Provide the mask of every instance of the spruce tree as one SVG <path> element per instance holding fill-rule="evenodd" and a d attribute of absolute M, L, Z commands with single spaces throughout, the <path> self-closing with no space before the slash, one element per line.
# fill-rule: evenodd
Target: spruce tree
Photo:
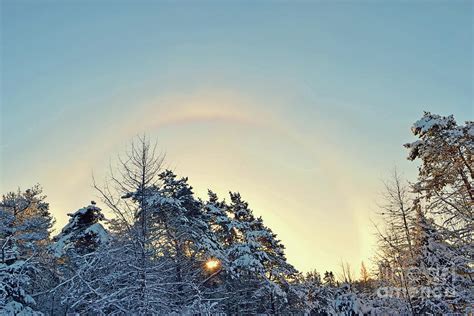
<path fill-rule="evenodd" d="M 0 203 L 0 243 L 1 247 L 0 268 L 0 307 L 7 315 L 30 314 L 37 314 L 35 301 L 32 296 L 36 291 L 40 291 L 44 284 L 48 284 L 49 280 L 45 279 L 49 275 L 48 270 L 46 250 L 49 242 L 49 236 L 53 221 L 49 211 L 49 205 L 45 201 L 41 186 L 37 185 L 25 191 L 10 192 L 4 195 Z"/>

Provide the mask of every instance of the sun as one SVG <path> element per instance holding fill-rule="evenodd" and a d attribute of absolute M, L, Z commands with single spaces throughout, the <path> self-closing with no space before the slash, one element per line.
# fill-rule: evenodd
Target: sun
<path fill-rule="evenodd" d="M 219 260 L 214 258 L 211 258 L 207 260 L 205 264 L 206 269 L 210 271 L 213 271 L 219 268 L 220 266 L 220 262 Z"/>

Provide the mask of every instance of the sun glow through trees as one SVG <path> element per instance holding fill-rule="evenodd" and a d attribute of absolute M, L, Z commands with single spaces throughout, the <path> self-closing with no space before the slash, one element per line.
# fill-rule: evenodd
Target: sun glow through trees
<path fill-rule="evenodd" d="M 220 262 L 219 260 L 214 258 L 211 258 L 207 260 L 205 264 L 205 268 L 209 271 L 213 271 L 217 270 L 220 266 Z"/>

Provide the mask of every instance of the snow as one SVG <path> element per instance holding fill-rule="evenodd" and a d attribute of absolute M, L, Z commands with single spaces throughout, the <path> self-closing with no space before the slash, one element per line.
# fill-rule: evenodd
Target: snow
<path fill-rule="evenodd" d="M 95 223 L 84 230 L 84 235 L 89 234 L 90 234 L 94 235 L 96 239 L 99 244 L 104 244 L 110 241 L 110 237 L 108 233 L 103 226 L 99 223 Z"/>
<path fill-rule="evenodd" d="M 43 313 L 35 311 L 29 307 L 15 301 L 11 301 L 3 307 L 2 308 L 2 315 L 7 316 L 38 316 L 43 315 Z"/>
<path fill-rule="evenodd" d="M 66 254 L 69 249 L 74 249 L 76 241 L 91 237 L 97 245 L 105 244 L 110 241 L 110 237 L 105 229 L 98 221 L 105 219 L 101 212 L 101 209 L 92 204 L 87 207 L 82 208 L 75 212 L 68 214 L 71 218 L 67 225 L 62 230 L 54 239 L 54 243 L 49 247 L 55 257 L 60 257 Z"/>
<path fill-rule="evenodd" d="M 474 123 L 471 123 L 471 126 L 469 128 L 467 133 L 469 134 L 469 135 L 474 137 Z"/>
<path fill-rule="evenodd" d="M 454 122 L 454 118 L 452 115 L 447 117 L 443 117 L 439 115 L 435 115 L 430 113 L 425 113 L 425 115 L 419 120 L 414 123 L 412 127 L 412 130 L 415 135 L 419 134 L 423 135 L 429 131 L 434 128 L 445 128 Z"/>

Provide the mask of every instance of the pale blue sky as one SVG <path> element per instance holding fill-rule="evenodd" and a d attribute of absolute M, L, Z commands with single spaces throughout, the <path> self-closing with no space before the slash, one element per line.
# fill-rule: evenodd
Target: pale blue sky
<path fill-rule="evenodd" d="M 414 175 L 415 166 L 405 160 L 406 153 L 401 145 L 412 139 L 408 127 L 426 110 L 442 114 L 454 114 L 459 121 L 473 119 L 473 1 L 256 1 L 24 1 L 1 0 L 1 159 L 0 188 L 3 192 L 39 182 L 43 184 L 59 224 L 64 224 L 66 213 L 85 205 L 95 194 L 90 187 L 92 169 L 99 176 L 109 161 L 137 133 L 146 132 L 157 138 L 176 173 L 189 176 L 199 195 L 209 187 L 223 194 L 229 189 L 241 191 L 255 209 L 287 244 L 289 260 L 302 270 L 335 268 L 341 259 L 352 261 L 357 271 L 359 262 L 370 258 L 373 241 L 369 218 L 374 210 L 381 181 L 395 164 L 409 176 Z"/>

